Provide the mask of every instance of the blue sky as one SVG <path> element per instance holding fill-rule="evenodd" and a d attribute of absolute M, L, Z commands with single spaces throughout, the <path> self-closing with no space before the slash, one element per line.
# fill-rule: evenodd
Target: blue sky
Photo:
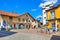
<path fill-rule="evenodd" d="M 42 8 L 39 7 L 40 3 L 45 2 L 42 0 L 0 0 L 0 10 L 6 11 L 9 12 L 15 11 L 16 12 L 19 14 L 24 14 L 22 13 L 28 12 L 35 18 L 40 15 L 42 15 Z M 59 0 L 59 2 L 60 2 L 60 1 Z"/>

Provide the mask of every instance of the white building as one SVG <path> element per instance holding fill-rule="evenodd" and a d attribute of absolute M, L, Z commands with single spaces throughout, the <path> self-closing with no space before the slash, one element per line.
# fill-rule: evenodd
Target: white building
<path fill-rule="evenodd" d="M 42 11 L 43 17 L 42 16 L 43 20 L 43 25 L 47 24 L 46 23 L 46 18 L 47 20 L 46 13 L 47 13 L 46 10 L 49 10 L 52 5 L 53 7 L 53 3 L 51 2 L 46 2 L 44 3 L 43 3 L 41 7 L 42 7 Z"/>

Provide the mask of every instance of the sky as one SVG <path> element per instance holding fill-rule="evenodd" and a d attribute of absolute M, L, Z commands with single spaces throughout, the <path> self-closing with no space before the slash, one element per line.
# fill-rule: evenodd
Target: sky
<path fill-rule="evenodd" d="M 25 12 L 29 12 L 30 14 L 31 15 L 35 18 L 40 15 L 42 15 L 42 8 L 38 6 L 42 3 L 46 1 L 42 0 L 0 0 L 0 10 L 6 11 L 9 12 L 17 12 L 19 14 L 24 14 Z M 60 3 L 60 1 L 58 0 L 58 1 L 55 5 L 59 3 Z"/>

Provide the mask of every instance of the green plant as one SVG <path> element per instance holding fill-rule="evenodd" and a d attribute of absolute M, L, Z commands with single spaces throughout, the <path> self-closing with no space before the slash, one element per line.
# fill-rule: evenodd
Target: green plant
<path fill-rule="evenodd" d="M 47 24 L 46 24 L 42 26 L 47 26 Z"/>
<path fill-rule="evenodd" d="M 48 32 L 48 30 L 45 31 Z"/>
<path fill-rule="evenodd" d="M 44 30 L 40 29 L 40 32 L 43 33 L 43 31 Z"/>
<path fill-rule="evenodd" d="M 6 28 L 7 31 L 10 31 L 10 28 Z"/>
<path fill-rule="evenodd" d="M 21 26 L 19 26 L 18 29 L 21 29 Z"/>

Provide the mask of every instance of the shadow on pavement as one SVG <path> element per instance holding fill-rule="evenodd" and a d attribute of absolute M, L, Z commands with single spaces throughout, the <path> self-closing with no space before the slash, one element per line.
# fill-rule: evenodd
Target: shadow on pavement
<path fill-rule="evenodd" d="M 16 32 L 6 31 L 0 31 L 0 38 L 3 37 L 9 36 L 14 34 L 18 32 Z"/>
<path fill-rule="evenodd" d="M 60 40 L 60 36 L 53 35 L 50 40 Z"/>

